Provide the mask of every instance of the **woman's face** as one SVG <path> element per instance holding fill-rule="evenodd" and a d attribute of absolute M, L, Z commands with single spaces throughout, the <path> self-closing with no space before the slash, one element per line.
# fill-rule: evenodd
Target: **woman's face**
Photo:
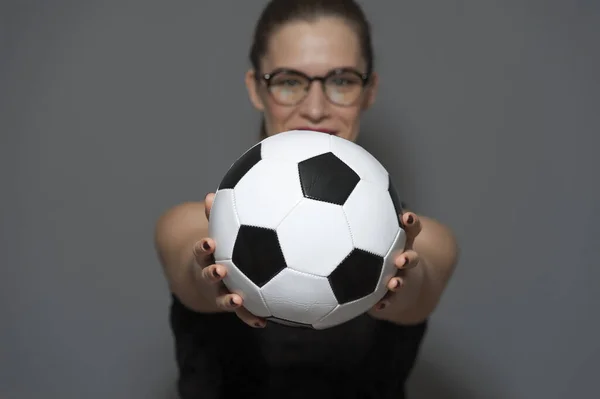
<path fill-rule="evenodd" d="M 298 129 L 324 131 L 355 142 L 358 135 L 362 111 L 371 106 L 374 101 L 377 77 L 373 74 L 370 82 L 363 90 L 360 76 L 346 73 L 331 78 L 325 86 L 320 81 L 314 81 L 306 90 L 300 88 L 309 82 L 296 75 L 284 74 L 271 77 L 271 89 L 269 90 L 266 83 L 255 79 L 255 71 L 249 70 L 246 76 L 246 82 L 252 103 L 260 111 L 264 113 L 267 134 L 272 135 L 285 131 Z M 364 75 L 367 66 L 362 54 L 358 37 L 348 24 L 337 18 L 322 18 L 312 22 L 295 22 L 287 24 L 273 34 L 269 44 L 267 54 L 263 57 L 260 74 L 270 74 L 281 68 L 297 71 L 309 77 L 324 76 L 339 68 L 350 68 Z M 348 99 L 357 97 L 349 106 Z M 323 90 L 327 87 L 328 96 Z"/>

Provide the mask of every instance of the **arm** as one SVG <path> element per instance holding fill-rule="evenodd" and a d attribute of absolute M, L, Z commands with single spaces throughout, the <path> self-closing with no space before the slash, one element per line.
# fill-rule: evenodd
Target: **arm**
<path fill-rule="evenodd" d="M 155 248 L 170 290 L 187 307 L 197 312 L 210 313 L 218 311 L 216 304 L 210 300 L 210 290 L 214 291 L 214 297 L 216 297 L 216 286 L 204 283 L 200 277 L 193 250 L 196 243 L 208 235 L 208 224 L 205 212 L 204 202 L 191 202 L 175 206 L 160 216 L 156 224 L 154 238 Z"/>
<path fill-rule="evenodd" d="M 412 247 L 418 256 L 419 261 L 416 267 L 402 271 L 400 275 L 404 281 L 403 287 L 396 292 L 389 300 L 389 306 L 377 313 L 376 317 L 400 324 L 417 324 L 428 318 L 436 308 L 447 285 L 455 269 L 459 254 L 458 245 L 454 236 L 448 227 L 430 218 L 418 216 L 421 226 L 421 230 L 414 240 Z"/>
<path fill-rule="evenodd" d="M 252 314 L 243 307 L 243 299 L 239 294 L 230 293 L 224 288 L 222 281 L 227 275 L 227 269 L 222 265 L 214 264 L 213 254 L 215 249 L 215 243 L 208 235 L 208 218 L 214 197 L 212 193 L 207 195 L 204 202 L 186 203 L 177 206 L 164 213 L 157 222 L 155 232 L 155 247 L 171 291 L 188 309 L 201 313 L 234 312 L 243 322 L 255 328 L 261 328 L 265 326 L 265 320 Z"/>

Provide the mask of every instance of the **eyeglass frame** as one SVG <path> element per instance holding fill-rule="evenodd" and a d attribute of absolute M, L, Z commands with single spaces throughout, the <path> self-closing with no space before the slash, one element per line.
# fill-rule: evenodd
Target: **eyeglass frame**
<path fill-rule="evenodd" d="M 292 68 L 278 68 L 269 73 L 260 74 L 259 72 L 256 72 L 255 77 L 258 81 L 264 81 L 271 97 L 274 95 L 269 90 L 272 84 L 271 79 L 275 76 L 285 73 L 295 74 L 307 79 L 308 83 L 306 90 L 307 93 L 310 89 L 314 81 L 320 81 L 323 93 L 329 102 L 341 107 L 351 106 L 355 104 L 339 104 L 331 100 L 326 91 L 325 84 L 324 84 L 327 79 L 338 74 L 347 73 L 351 73 L 355 75 L 360 79 L 362 92 L 355 101 L 358 101 L 364 92 L 364 88 L 369 84 L 371 77 L 371 72 L 363 73 L 354 68 L 344 67 L 332 69 L 324 75 L 312 77 L 305 73 Z M 294 104 L 280 104 L 286 106 L 294 106 L 301 103 L 306 97 L 305 95 L 304 97 Z"/>

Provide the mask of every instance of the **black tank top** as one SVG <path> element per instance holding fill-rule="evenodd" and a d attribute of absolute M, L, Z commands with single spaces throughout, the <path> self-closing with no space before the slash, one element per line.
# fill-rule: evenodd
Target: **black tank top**
<path fill-rule="evenodd" d="M 175 342 L 177 367 L 179 371 L 178 390 L 181 399 L 336 399 L 400 399 L 405 397 L 404 384 L 414 364 L 427 326 L 426 322 L 413 326 L 402 326 L 374 319 L 365 315 L 333 328 L 320 331 L 296 328 L 270 323 L 263 329 L 255 329 L 247 326 L 232 313 L 202 314 L 189 310 L 173 295 L 170 322 Z"/>

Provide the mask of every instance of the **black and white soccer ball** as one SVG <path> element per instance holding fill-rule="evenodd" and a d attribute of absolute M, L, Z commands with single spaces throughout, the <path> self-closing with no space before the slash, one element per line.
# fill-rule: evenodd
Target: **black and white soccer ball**
<path fill-rule="evenodd" d="M 393 256 L 404 249 L 406 237 L 400 218 L 402 208 L 389 174 L 379 161 L 362 147 L 348 140 L 324 133 L 308 131 L 290 131 L 274 135 L 253 146 L 235 161 L 222 180 L 216 192 L 209 220 L 209 234 L 216 242 L 215 261 L 227 267 L 228 273 L 223 281 L 226 287 L 243 298 L 245 308 L 257 316 L 286 325 L 319 329 L 329 328 L 346 322 L 368 311 L 386 294 L 388 282 L 396 273 Z"/>

